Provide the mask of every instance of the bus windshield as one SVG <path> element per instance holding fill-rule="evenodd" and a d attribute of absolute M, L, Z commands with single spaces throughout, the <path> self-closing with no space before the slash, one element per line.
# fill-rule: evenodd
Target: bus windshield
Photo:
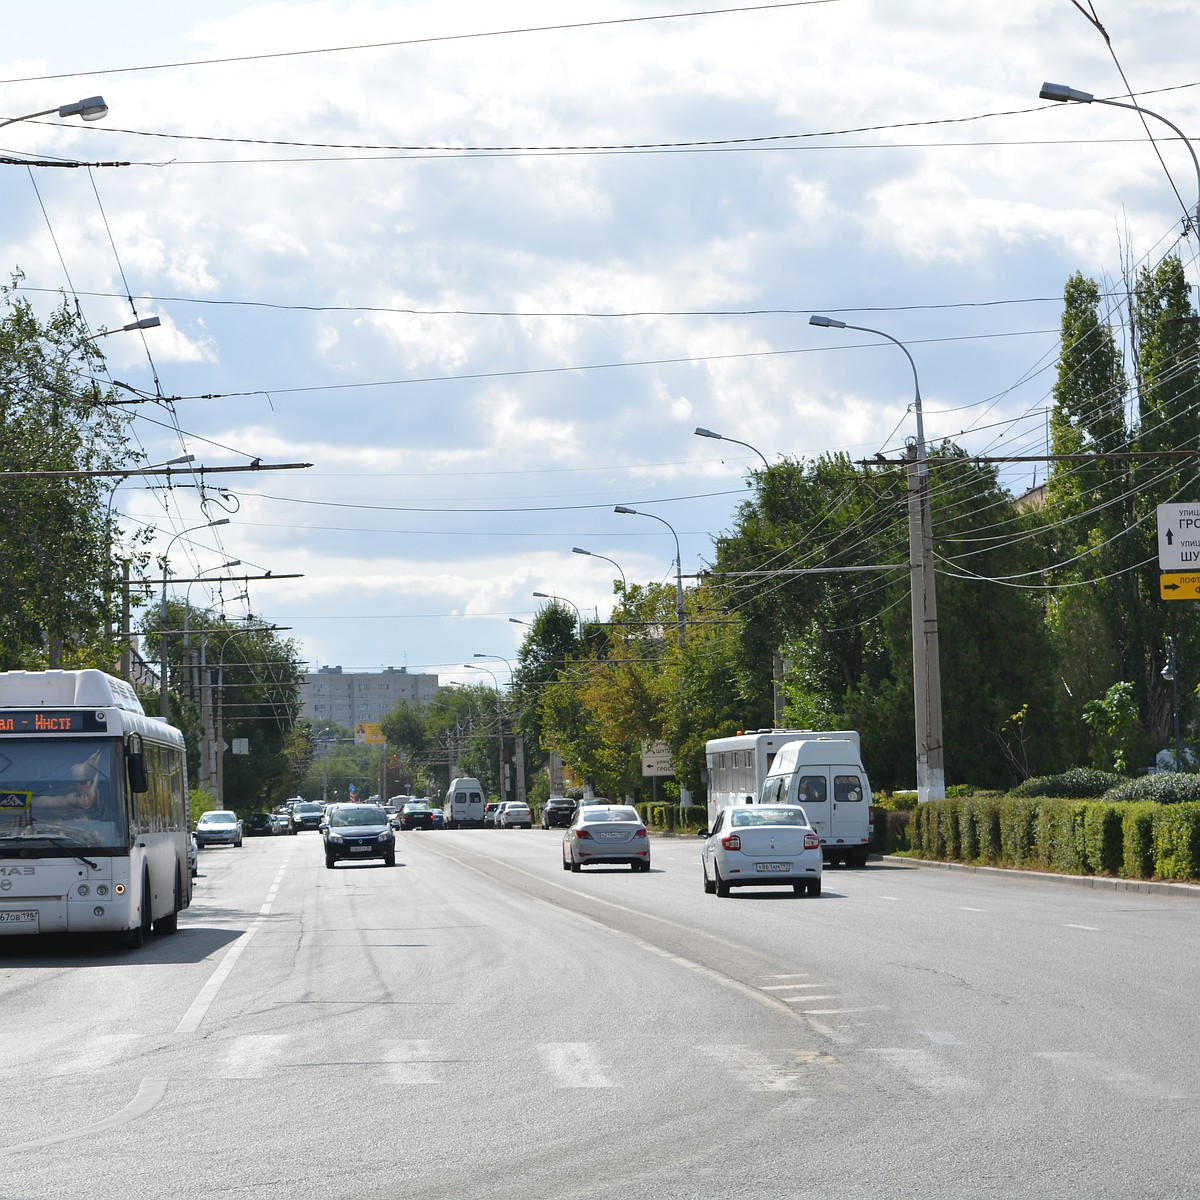
<path fill-rule="evenodd" d="M 39 849 L 59 854 L 74 847 L 99 848 L 125 848 L 117 782 L 122 744 L 114 739 L 22 740 L 13 738 L 0 743 L 0 855 Z"/>

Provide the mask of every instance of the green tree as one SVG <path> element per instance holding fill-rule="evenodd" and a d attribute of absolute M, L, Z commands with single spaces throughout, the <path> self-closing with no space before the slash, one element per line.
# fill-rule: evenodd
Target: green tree
<path fill-rule="evenodd" d="M 136 460 L 128 435 L 128 417 L 111 403 L 114 397 L 96 383 L 104 356 L 65 300 L 45 321 L 38 319 L 29 303 L 17 294 L 19 276 L 0 290 L 0 471 L 19 474 L 0 479 L 0 502 L 6 515 L 3 535 L 4 569 L 0 584 L 0 665 L 5 669 L 54 666 L 111 668 L 126 640 L 119 626 L 106 512 L 112 473 Z M 20 474 L 35 471 L 67 471 L 63 478 L 28 478 Z"/>

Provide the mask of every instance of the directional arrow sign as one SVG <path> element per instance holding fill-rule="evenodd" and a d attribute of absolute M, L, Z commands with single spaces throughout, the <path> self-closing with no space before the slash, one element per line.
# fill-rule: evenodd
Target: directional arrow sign
<path fill-rule="evenodd" d="M 1178 572 L 1160 574 L 1160 597 L 1165 600 L 1200 600 L 1200 573 L 1189 573 Z"/>
<path fill-rule="evenodd" d="M 1159 565 L 1161 570 L 1173 572 L 1200 569 L 1200 504 L 1162 504 L 1157 506 L 1158 546 Z"/>

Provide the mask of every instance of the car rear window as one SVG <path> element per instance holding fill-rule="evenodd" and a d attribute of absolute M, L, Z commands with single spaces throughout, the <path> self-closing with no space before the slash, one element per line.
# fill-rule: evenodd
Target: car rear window
<path fill-rule="evenodd" d="M 760 806 L 735 808 L 731 815 L 731 824 L 735 827 L 768 826 L 803 826 L 809 824 L 802 808 L 771 808 Z"/>
<path fill-rule="evenodd" d="M 640 822 L 641 819 L 634 808 L 615 808 L 583 809 L 583 820 L 588 823 L 599 822 Z"/>

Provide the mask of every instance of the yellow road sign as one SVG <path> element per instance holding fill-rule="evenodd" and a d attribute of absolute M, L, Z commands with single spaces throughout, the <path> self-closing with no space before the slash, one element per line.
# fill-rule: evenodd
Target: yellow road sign
<path fill-rule="evenodd" d="M 1200 573 L 1169 572 L 1160 575 L 1160 597 L 1165 600 L 1200 600 Z"/>

